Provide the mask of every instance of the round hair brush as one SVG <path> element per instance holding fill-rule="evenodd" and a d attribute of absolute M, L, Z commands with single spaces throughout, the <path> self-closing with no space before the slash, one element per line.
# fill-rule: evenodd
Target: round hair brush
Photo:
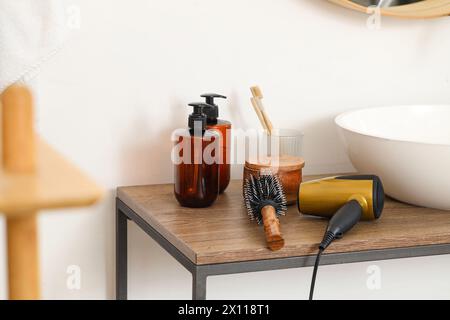
<path fill-rule="evenodd" d="M 245 205 L 252 220 L 256 220 L 259 225 L 263 222 L 267 245 L 273 251 L 281 249 L 284 245 L 284 241 L 280 229 L 279 216 L 284 215 L 287 210 L 287 201 L 280 182 L 276 176 L 272 175 L 261 175 L 260 177 L 250 176 L 250 178 L 245 180 L 244 191 Z"/>

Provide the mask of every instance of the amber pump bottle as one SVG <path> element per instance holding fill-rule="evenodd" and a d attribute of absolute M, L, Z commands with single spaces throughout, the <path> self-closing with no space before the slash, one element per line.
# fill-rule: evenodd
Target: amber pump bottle
<path fill-rule="evenodd" d="M 230 147 L 231 139 L 231 131 L 232 125 L 229 121 L 218 119 L 219 115 L 219 106 L 213 102 L 215 98 L 219 98 L 226 99 L 226 96 L 213 93 L 207 93 L 200 96 L 205 98 L 205 102 L 209 105 L 202 110 L 207 117 L 207 124 L 206 128 L 214 130 L 218 132 L 220 136 L 220 144 L 219 167 L 220 174 L 219 191 L 221 194 L 228 187 L 230 180 L 230 159 L 231 145 Z"/>
<path fill-rule="evenodd" d="M 217 198 L 219 193 L 219 166 L 215 153 L 218 148 L 220 141 L 220 136 L 214 130 L 207 130 L 206 126 L 207 120 L 206 116 L 203 112 L 203 108 L 212 106 L 204 103 L 192 103 L 188 104 L 195 109 L 188 119 L 189 130 L 179 131 L 176 135 L 175 142 L 179 148 L 175 148 L 175 184 L 174 189 L 175 197 L 182 206 L 196 208 L 211 206 Z"/>

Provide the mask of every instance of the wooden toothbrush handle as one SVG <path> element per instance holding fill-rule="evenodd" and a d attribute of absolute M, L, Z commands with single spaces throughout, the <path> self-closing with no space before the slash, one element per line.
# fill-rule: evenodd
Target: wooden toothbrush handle
<path fill-rule="evenodd" d="M 284 240 L 281 233 L 279 220 L 276 216 L 276 212 L 274 207 L 267 205 L 262 210 L 262 214 L 265 234 L 267 243 L 269 248 L 273 251 L 280 250 L 284 245 Z"/>
<path fill-rule="evenodd" d="M 255 112 L 257 115 L 264 130 L 268 131 L 268 127 L 267 127 L 265 119 L 259 107 L 258 103 L 254 97 L 252 97 L 251 100 L 251 102 Z"/>
<path fill-rule="evenodd" d="M 267 113 L 263 107 L 261 101 L 259 101 L 259 104 L 261 108 L 261 112 L 266 124 L 267 128 L 269 132 L 269 134 L 272 134 L 274 128 L 272 123 Z"/>

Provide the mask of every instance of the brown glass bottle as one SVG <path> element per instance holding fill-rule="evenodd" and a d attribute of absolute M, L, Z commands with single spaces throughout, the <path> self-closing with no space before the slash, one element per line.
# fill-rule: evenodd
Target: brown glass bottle
<path fill-rule="evenodd" d="M 217 123 L 213 124 L 207 124 L 207 130 L 215 130 L 219 133 L 220 137 L 220 146 L 219 151 L 221 152 L 219 156 L 219 169 L 220 173 L 219 178 L 219 193 L 223 193 L 229 185 L 230 181 L 230 174 L 231 170 L 230 161 L 230 154 L 231 148 L 229 144 L 230 142 L 230 138 L 229 136 L 231 128 L 231 122 L 223 120 L 217 120 Z"/>
<path fill-rule="evenodd" d="M 219 165 L 216 156 L 216 150 L 220 142 L 219 135 L 213 131 L 205 131 L 206 127 L 206 118 L 203 114 L 204 120 L 201 116 L 201 107 L 206 104 L 200 103 L 188 104 L 194 107 L 194 112 L 190 117 L 190 130 L 186 130 L 178 133 L 175 141 L 178 146 L 175 156 L 175 184 L 174 189 L 175 197 L 182 206 L 196 208 L 207 207 L 213 204 L 217 198 L 219 193 Z"/>
<path fill-rule="evenodd" d="M 221 98 L 226 99 L 226 96 L 213 93 L 208 93 L 200 95 L 206 99 L 206 103 L 211 106 L 203 108 L 204 113 L 207 117 L 207 123 L 206 128 L 209 130 L 214 130 L 220 134 L 220 143 L 219 168 L 220 173 L 219 178 L 219 192 L 222 193 L 226 190 L 230 182 L 231 170 L 230 162 L 231 142 L 231 132 L 232 124 L 228 121 L 218 119 L 219 113 L 219 108 L 214 102 L 214 98 Z"/>

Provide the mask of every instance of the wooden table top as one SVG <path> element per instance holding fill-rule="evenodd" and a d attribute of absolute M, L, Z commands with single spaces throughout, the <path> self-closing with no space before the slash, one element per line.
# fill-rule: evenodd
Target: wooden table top
<path fill-rule="evenodd" d="M 123 187 L 118 188 L 117 193 L 118 198 L 139 215 L 192 261 L 198 265 L 267 259 L 312 255 L 316 254 L 318 245 L 322 239 L 328 220 L 299 214 L 295 205 L 290 207 L 288 213 L 280 219 L 282 231 L 285 239 L 285 247 L 279 251 L 273 252 L 266 248 L 263 226 L 259 226 L 248 218 L 243 202 L 242 193 L 242 181 L 234 180 L 213 206 L 203 209 L 193 209 L 180 207 L 173 194 L 173 185 L 158 185 Z M 401 248 L 437 244 L 450 244 L 450 212 L 411 206 L 387 198 L 384 211 L 380 219 L 376 221 L 361 222 L 343 238 L 331 244 L 326 253 L 354 252 L 381 249 Z"/>

